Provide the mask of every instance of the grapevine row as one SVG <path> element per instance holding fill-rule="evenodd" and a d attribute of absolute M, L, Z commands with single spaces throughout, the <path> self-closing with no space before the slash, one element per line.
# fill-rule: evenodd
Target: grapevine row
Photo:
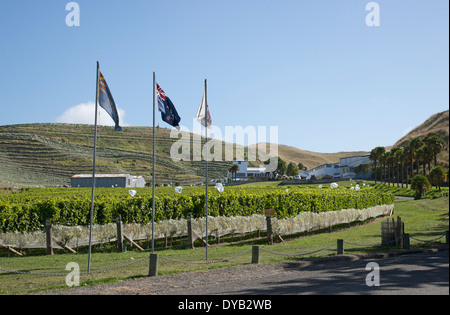
<path fill-rule="evenodd" d="M 370 189 L 358 191 L 352 191 L 345 189 L 332 190 L 283 188 L 244 188 L 228 189 L 224 194 L 213 190 L 209 195 L 209 216 L 250 216 L 254 214 L 264 214 L 265 209 L 274 208 L 278 218 L 289 218 L 308 211 L 316 213 L 346 209 L 364 209 L 379 205 L 391 204 L 395 201 L 393 196 L 388 194 L 382 194 Z M 30 189 L 21 193 L 0 197 L 0 233 L 13 232 L 30 232 L 43 230 L 47 219 L 54 224 L 68 226 L 87 226 L 90 221 L 90 205 L 91 201 L 88 189 L 61 189 Z M 120 214 L 124 223 L 149 224 L 152 219 L 152 198 L 151 189 L 138 189 L 136 197 L 131 197 L 126 189 L 99 189 L 96 194 L 94 212 L 94 224 L 101 224 L 115 223 L 116 217 Z M 182 194 L 175 193 L 173 188 L 158 188 L 155 200 L 155 221 L 186 218 L 187 214 L 191 213 L 197 218 L 205 216 L 205 196 L 204 189 L 191 187 L 184 189 Z"/>

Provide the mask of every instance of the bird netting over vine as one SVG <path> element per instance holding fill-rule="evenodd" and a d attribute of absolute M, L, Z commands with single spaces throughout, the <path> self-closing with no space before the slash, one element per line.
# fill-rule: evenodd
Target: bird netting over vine
<path fill-rule="evenodd" d="M 325 228 L 340 224 L 364 221 L 368 219 L 382 216 L 391 215 L 395 204 L 389 205 L 380 205 L 361 210 L 353 209 L 315 213 L 311 212 L 303 212 L 295 216 L 287 218 L 272 218 L 273 232 L 280 235 L 290 235 L 320 228 Z M 258 231 L 266 231 L 266 215 L 254 214 L 250 216 L 238 216 L 228 217 L 222 216 L 208 217 L 208 235 L 221 236 L 232 234 L 243 234 Z M 77 226 L 70 227 L 58 225 L 53 225 L 53 237 L 59 242 L 53 242 L 54 248 L 60 248 L 62 244 L 73 248 L 88 245 L 89 241 L 89 227 Z M 46 232 L 37 232 L 18 232 L 0 233 L 0 244 L 22 249 L 29 248 L 46 248 Z M 155 239 L 170 237 L 182 237 L 188 234 L 186 219 L 170 220 L 163 220 L 154 224 L 154 231 Z M 113 223 L 101 225 L 93 225 L 92 244 L 101 244 L 116 241 L 117 226 Z M 152 224 L 123 224 L 123 233 L 133 240 L 150 240 L 152 233 Z M 202 238 L 206 236 L 206 217 L 192 218 L 192 227 L 195 237 Z"/>

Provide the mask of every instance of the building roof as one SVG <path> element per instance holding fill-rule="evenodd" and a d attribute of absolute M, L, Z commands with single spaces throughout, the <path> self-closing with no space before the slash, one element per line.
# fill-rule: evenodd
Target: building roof
<path fill-rule="evenodd" d="M 95 177 L 98 178 L 119 178 L 128 177 L 131 175 L 127 174 L 96 174 Z M 70 177 L 73 178 L 92 178 L 92 174 L 80 174 Z"/>
<path fill-rule="evenodd" d="M 247 172 L 265 172 L 266 170 L 266 168 L 247 168 Z"/>

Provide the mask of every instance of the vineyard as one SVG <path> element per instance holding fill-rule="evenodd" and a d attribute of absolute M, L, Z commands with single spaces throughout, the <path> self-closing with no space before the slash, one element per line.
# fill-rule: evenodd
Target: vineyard
<path fill-rule="evenodd" d="M 304 213 L 312 213 L 317 214 L 352 209 L 361 210 L 383 205 L 390 205 L 394 203 L 394 195 L 380 193 L 371 188 L 365 187 L 358 190 L 352 190 L 346 187 L 340 187 L 336 189 L 291 186 L 281 187 L 227 187 L 221 194 L 212 187 L 209 194 L 209 215 L 213 217 L 248 217 L 264 214 L 265 209 L 274 208 L 278 219 L 292 218 Z M 90 221 L 91 190 L 82 188 L 26 188 L 17 193 L 0 196 L 0 233 L 17 232 L 35 232 L 44 230 L 46 219 L 55 225 L 66 226 L 88 226 Z M 133 198 L 127 189 L 96 189 L 94 216 L 94 225 L 106 225 L 114 222 L 120 214 L 124 223 L 146 225 L 152 221 L 152 190 L 148 188 L 135 189 L 137 193 Z M 155 221 L 184 220 L 189 212 L 199 220 L 205 216 L 205 190 L 201 187 L 186 187 L 178 194 L 173 187 L 157 187 L 155 202 Z"/>
<path fill-rule="evenodd" d="M 94 126 L 90 125 L 60 124 L 24 124 L 16 125 L 0 126 L 0 185 L 12 187 L 51 187 L 69 185 L 70 177 L 76 174 L 92 174 Z M 103 126 L 98 126 L 98 132 L 96 160 L 98 173 L 109 174 L 130 174 L 143 176 L 147 181 L 151 181 L 153 157 L 153 129 L 149 127 L 124 127 L 121 133 L 114 132 L 114 128 Z M 158 184 L 176 183 L 187 184 L 201 184 L 204 180 L 204 161 L 172 161 L 170 150 L 179 137 L 171 138 L 171 130 L 164 128 L 156 128 L 156 151 L 157 159 L 156 168 Z M 318 153 L 306 151 L 283 145 L 279 145 L 278 154 L 284 161 L 304 161 L 305 166 L 312 168 L 322 164 L 339 162 L 339 158 L 357 155 L 366 154 L 367 152 Z M 208 166 L 210 178 L 222 178 L 227 175 L 227 171 L 231 165 L 230 161 L 225 161 L 225 142 L 222 142 L 222 161 L 210 161 Z M 194 135 L 189 133 L 190 139 L 191 156 L 199 155 L 198 149 L 193 144 Z M 263 161 L 255 161 L 253 166 L 260 166 Z M 244 156 L 247 157 L 248 148 L 244 147 Z"/>
<path fill-rule="evenodd" d="M 70 177 L 76 174 L 92 174 L 93 142 L 94 126 L 88 125 L 54 124 L 30 124 L 22 125 L 0 126 L 0 183 L 9 186 L 25 187 L 36 186 L 51 187 L 69 185 Z M 141 175 L 147 180 L 151 178 L 153 157 L 152 158 L 153 146 L 152 142 L 153 130 L 149 127 L 124 127 L 122 133 L 117 133 L 111 127 L 98 126 L 98 143 L 96 160 L 97 164 L 97 172 L 105 174 L 126 174 Z M 171 138 L 169 129 L 157 128 L 156 134 L 157 144 L 156 153 L 158 162 L 156 166 L 159 184 L 174 182 L 187 183 L 199 183 L 203 182 L 204 163 L 193 161 L 179 162 L 171 160 L 170 153 L 170 148 L 177 139 Z M 220 178 L 225 176 L 230 163 L 212 161 L 209 166 L 211 176 Z"/>

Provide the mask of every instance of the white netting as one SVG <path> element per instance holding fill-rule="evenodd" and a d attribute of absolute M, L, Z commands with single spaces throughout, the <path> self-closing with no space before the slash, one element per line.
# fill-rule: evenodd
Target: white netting
<path fill-rule="evenodd" d="M 288 235 L 320 228 L 326 228 L 334 225 L 362 221 L 380 216 L 390 215 L 394 208 L 394 204 L 378 206 L 362 210 L 353 209 L 319 213 L 305 212 L 291 218 L 280 219 L 272 218 L 273 231 L 281 235 Z M 233 233 L 242 234 L 257 231 L 266 231 L 266 215 L 251 215 L 253 216 L 220 217 L 208 217 L 208 233 L 219 237 Z M 53 237 L 58 242 L 53 242 L 53 247 L 60 248 L 62 244 L 74 248 L 89 245 L 89 227 L 74 226 L 76 227 L 53 226 Z M 0 244 L 22 249 L 27 248 L 46 248 L 46 232 L 34 232 L 32 233 L 0 233 Z M 170 237 L 187 236 L 187 220 L 181 220 L 167 220 L 155 223 L 154 228 L 155 239 Z M 100 244 L 115 241 L 117 230 L 116 224 L 93 225 L 92 244 Z M 123 224 L 123 233 L 133 240 L 150 240 L 152 233 L 152 225 L 130 224 Z M 192 219 L 192 228 L 197 237 L 206 237 L 206 218 Z"/>

